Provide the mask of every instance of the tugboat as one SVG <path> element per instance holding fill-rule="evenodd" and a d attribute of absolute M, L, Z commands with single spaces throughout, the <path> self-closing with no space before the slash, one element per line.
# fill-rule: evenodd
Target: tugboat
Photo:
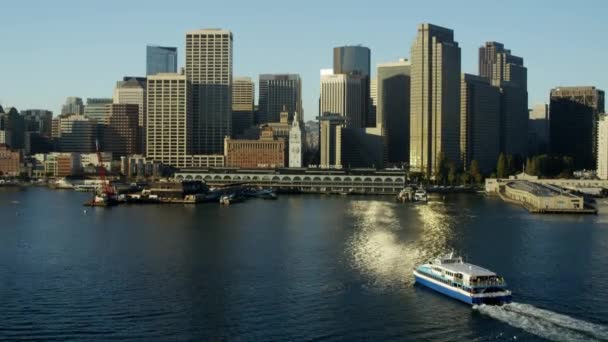
<path fill-rule="evenodd" d="M 437 258 L 425 264 L 417 266 L 413 271 L 416 283 L 425 286 L 438 292 L 471 305 L 478 305 L 482 304 L 495 305 L 500 305 L 510 303 L 512 299 L 511 291 L 507 290 L 507 285 L 504 279 L 493 272 L 484 268 L 468 263 L 463 262 L 462 257 L 454 257 L 451 252 L 449 255 Z"/>

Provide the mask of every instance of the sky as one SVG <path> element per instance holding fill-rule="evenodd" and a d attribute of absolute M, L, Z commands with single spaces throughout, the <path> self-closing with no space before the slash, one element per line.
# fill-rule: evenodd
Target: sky
<path fill-rule="evenodd" d="M 145 76 L 145 48 L 147 44 L 178 47 L 179 67 L 183 66 L 185 33 L 190 30 L 205 28 L 224 28 L 232 31 L 234 39 L 234 76 L 251 76 L 256 82 L 260 73 L 298 73 L 302 76 L 304 120 L 313 119 L 318 114 L 319 70 L 332 67 L 332 50 L 335 46 L 362 44 L 372 50 L 372 75 L 377 64 L 409 57 L 411 45 L 417 33 L 417 24 L 426 22 L 453 29 L 462 51 L 462 72 L 477 74 L 478 48 L 486 41 L 501 41 L 515 55 L 523 57 L 528 70 L 529 106 L 548 101 L 550 89 L 557 86 L 594 85 L 604 90 L 608 89 L 608 0 L 582 0 L 576 3 L 562 0 L 479 0 L 391 1 L 375 0 L 239 1 L 149 0 L 145 1 L 107 0 L 74 1 L 70 0 L 41 1 L 31 0 L 9 1 L 1 0 L 0 45 L 0 103 L 3 107 L 14 106 L 20 110 L 36 108 L 51 109 L 57 116 L 67 96 L 92 97 L 111 97 L 115 82 L 126 76 Z"/>

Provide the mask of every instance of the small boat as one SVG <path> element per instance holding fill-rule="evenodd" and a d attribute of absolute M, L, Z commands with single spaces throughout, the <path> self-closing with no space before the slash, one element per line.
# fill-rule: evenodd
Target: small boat
<path fill-rule="evenodd" d="M 493 272 L 484 268 L 469 263 L 463 262 L 462 257 L 454 257 L 452 253 L 446 256 L 437 258 L 425 264 L 417 266 L 413 271 L 416 283 L 425 286 L 438 292 L 471 305 L 478 305 L 482 304 L 495 305 L 499 305 L 510 303 L 512 299 L 511 291 L 507 290 L 507 285 L 504 279 Z"/>
<path fill-rule="evenodd" d="M 422 189 L 415 190 L 413 200 L 417 202 L 427 202 L 428 200 L 427 192 L 426 191 Z"/>
<path fill-rule="evenodd" d="M 219 202 L 220 204 L 227 205 L 244 201 L 244 197 L 241 195 L 235 193 L 231 193 L 231 194 L 224 195 L 220 197 Z"/>

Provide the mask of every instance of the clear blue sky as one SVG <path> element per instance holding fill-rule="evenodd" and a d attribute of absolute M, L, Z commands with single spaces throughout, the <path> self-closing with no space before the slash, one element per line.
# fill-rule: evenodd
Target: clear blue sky
<path fill-rule="evenodd" d="M 36 1 L 4 1 L 0 6 L 2 17 L 0 21 L 0 103 L 4 106 L 14 106 L 19 109 L 44 108 L 53 110 L 56 115 L 67 96 L 92 97 L 111 97 L 114 83 L 125 75 L 145 75 L 145 44 L 178 46 L 180 67 L 184 60 L 183 48 L 186 31 L 200 28 L 217 27 L 230 29 L 234 36 L 234 75 L 257 78 L 260 73 L 299 73 L 303 80 L 305 120 L 316 116 L 319 91 L 319 69 L 332 67 L 332 47 L 347 44 L 362 44 L 372 49 L 372 65 L 409 57 L 410 46 L 415 36 L 417 23 L 428 22 L 453 29 L 462 49 L 462 71 L 477 74 L 477 48 L 486 41 L 501 41 L 515 54 L 523 57 L 528 68 L 530 105 L 546 101 L 550 88 L 560 85 L 594 85 L 608 91 L 608 10 L 608 0 L 582 0 L 578 2 L 559 0 L 503 0 L 371 1 L 318 1 L 237 1 L 151 0 L 145 1 L 107 0 L 102 1 L 42 0 Z"/>

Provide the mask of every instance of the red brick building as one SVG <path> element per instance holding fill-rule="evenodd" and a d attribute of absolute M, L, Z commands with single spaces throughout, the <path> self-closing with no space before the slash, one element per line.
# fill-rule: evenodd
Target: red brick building
<path fill-rule="evenodd" d="M 227 137 L 224 142 L 224 147 L 226 159 L 226 166 L 230 167 L 249 168 L 279 168 L 285 166 L 286 158 L 286 143 L 284 138 L 274 138 L 272 128 L 268 126 L 263 126 L 260 138 L 257 140 L 239 140 L 231 139 Z"/>
<path fill-rule="evenodd" d="M 20 151 L 13 150 L 9 149 L 6 145 L 2 144 L 0 146 L 0 175 L 18 176 L 20 173 L 22 161 L 22 155 Z"/>

